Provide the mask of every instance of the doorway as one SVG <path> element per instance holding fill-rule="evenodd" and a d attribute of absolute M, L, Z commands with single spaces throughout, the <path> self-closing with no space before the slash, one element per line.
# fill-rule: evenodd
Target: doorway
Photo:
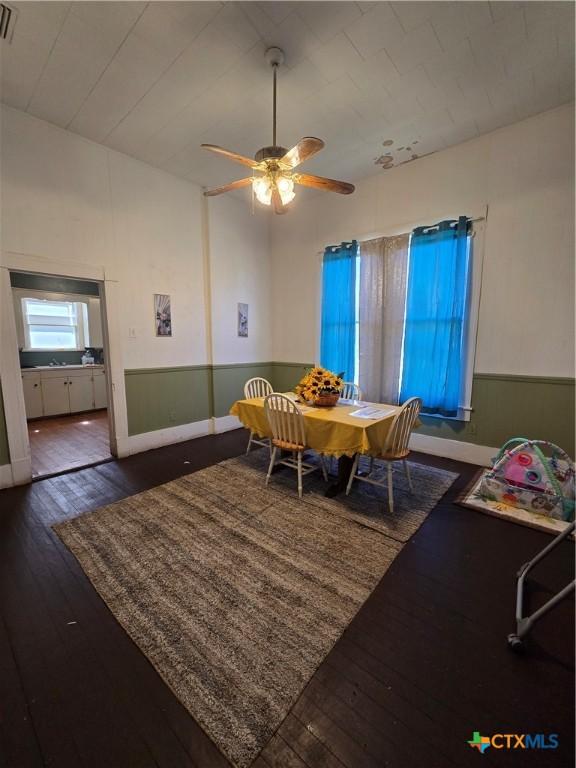
<path fill-rule="evenodd" d="M 108 401 L 108 368 L 104 334 L 102 282 L 10 270 L 10 285 L 14 314 L 23 394 L 30 451 L 32 479 L 58 474 L 112 459 Z"/>

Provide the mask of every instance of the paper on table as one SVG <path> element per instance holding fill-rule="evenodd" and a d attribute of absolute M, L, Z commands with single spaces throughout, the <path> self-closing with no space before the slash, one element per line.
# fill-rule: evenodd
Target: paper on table
<path fill-rule="evenodd" d="M 378 408 L 370 406 L 367 406 L 350 413 L 349 415 L 362 419 L 375 420 L 383 418 L 393 412 L 394 408 Z"/>
<path fill-rule="evenodd" d="M 282 394 L 296 404 L 300 411 L 304 413 L 305 412 L 312 410 L 312 408 L 304 405 L 300 402 L 297 394 L 291 391 L 287 392 L 280 393 Z"/>

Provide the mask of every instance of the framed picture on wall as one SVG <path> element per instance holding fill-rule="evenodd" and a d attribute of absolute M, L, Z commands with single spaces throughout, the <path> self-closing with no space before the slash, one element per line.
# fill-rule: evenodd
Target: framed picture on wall
<path fill-rule="evenodd" d="M 155 327 L 156 329 L 156 337 L 172 337 L 171 305 L 170 296 L 163 294 L 154 294 Z"/>
<path fill-rule="evenodd" d="M 238 303 L 238 337 L 248 337 L 248 303 Z"/>

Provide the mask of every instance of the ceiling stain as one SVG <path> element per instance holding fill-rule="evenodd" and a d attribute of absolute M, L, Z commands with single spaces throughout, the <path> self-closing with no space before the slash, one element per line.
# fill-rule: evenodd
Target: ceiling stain
<path fill-rule="evenodd" d="M 380 165 L 384 168 L 390 168 L 394 163 L 394 159 L 390 153 L 385 154 L 381 155 L 377 158 L 375 158 L 374 162 L 376 165 Z"/>
<path fill-rule="evenodd" d="M 374 160 L 375 165 L 380 165 L 384 171 L 385 170 L 412 162 L 420 157 L 424 157 L 430 154 L 434 154 L 434 151 L 423 155 L 419 155 L 414 152 L 409 158 L 398 160 L 394 163 L 394 159 L 390 154 L 382 155 Z"/>
<path fill-rule="evenodd" d="M 426 153 L 419 155 L 415 150 L 415 146 L 419 143 L 419 139 L 415 139 L 406 146 L 399 146 L 380 155 L 374 159 L 374 165 L 381 166 L 382 170 L 387 170 L 391 168 L 411 162 L 421 157 L 424 157 L 429 154 L 433 154 L 433 152 Z M 394 142 L 391 138 L 382 142 L 382 146 L 390 147 Z M 398 154 L 392 155 L 394 153 L 411 153 L 409 159 L 403 154 L 401 158 Z"/>

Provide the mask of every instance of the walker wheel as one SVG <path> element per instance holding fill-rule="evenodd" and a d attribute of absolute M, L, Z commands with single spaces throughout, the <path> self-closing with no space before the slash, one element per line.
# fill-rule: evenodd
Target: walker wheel
<path fill-rule="evenodd" d="M 523 651 L 524 647 L 523 642 L 517 634 L 509 634 L 507 640 L 509 648 L 515 653 L 519 653 Z"/>

